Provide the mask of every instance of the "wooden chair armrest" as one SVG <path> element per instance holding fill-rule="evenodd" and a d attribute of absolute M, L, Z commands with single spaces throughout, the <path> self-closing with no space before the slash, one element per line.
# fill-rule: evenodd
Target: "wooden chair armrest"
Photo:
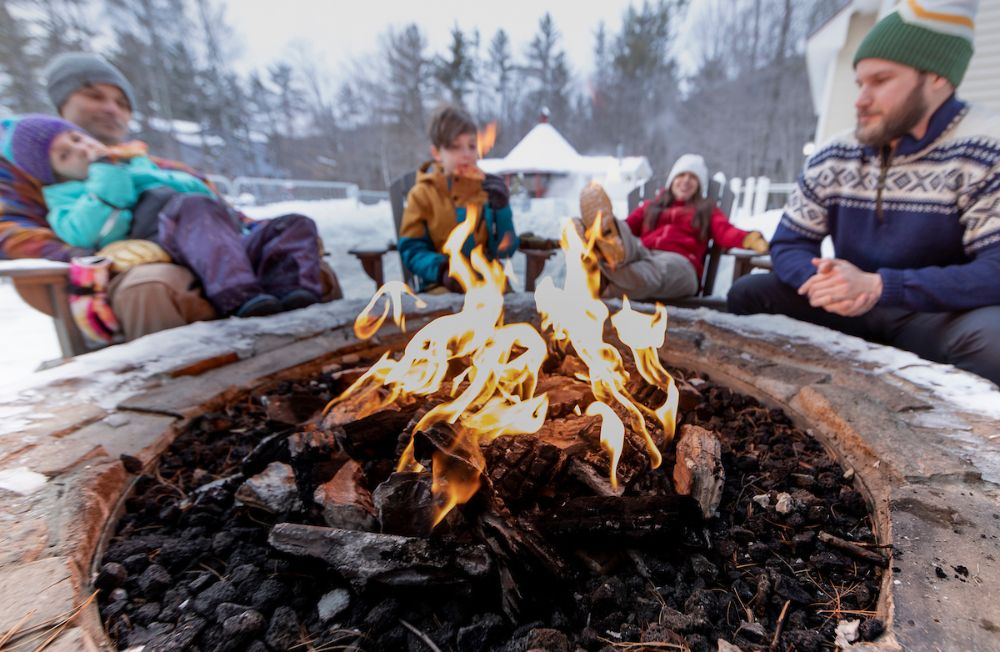
<path fill-rule="evenodd" d="M 15 280 L 22 279 L 33 279 L 38 283 L 43 283 L 49 280 L 53 282 L 67 282 L 69 272 L 69 263 L 40 259 L 0 260 L 0 278 L 10 278 Z"/>
<path fill-rule="evenodd" d="M 547 260 L 555 254 L 557 250 L 553 249 L 530 249 L 520 249 L 526 255 L 525 291 L 530 292 L 534 291 L 537 278 L 543 270 Z"/>
<path fill-rule="evenodd" d="M 383 256 L 390 251 L 396 249 L 396 244 L 393 242 L 388 244 L 383 249 L 351 249 L 348 253 L 354 256 L 360 261 L 364 271 L 375 283 L 377 288 L 384 284 L 384 277 Z"/>
<path fill-rule="evenodd" d="M 9 261 L 0 261 L 0 278 L 11 278 L 15 289 L 23 300 L 31 307 L 53 318 L 58 340 L 65 358 L 88 352 L 88 348 L 72 317 L 67 290 L 69 275 L 69 263 L 39 259 L 20 259 Z"/>

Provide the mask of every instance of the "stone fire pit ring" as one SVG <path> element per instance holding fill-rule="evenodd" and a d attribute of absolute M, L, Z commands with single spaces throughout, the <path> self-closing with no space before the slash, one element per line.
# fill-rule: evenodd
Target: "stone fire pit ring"
<path fill-rule="evenodd" d="M 896 555 L 884 579 L 877 612 L 887 629 L 878 642 L 854 646 L 860 650 L 1000 650 L 1000 439 L 1000 391 L 986 381 L 961 371 L 817 327 L 774 316 L 741 318 L 708 310 L 669 309 L 668 338 L 660 356 L 668 364 L 705 372 L 717 381 L 783 411 L 832 451 L 870 502 L 879 543 L 892 544 Z M 30 650 L 51 636 L 50 651 L 111 650 L 92 593 L 93 567 L 135 477 L 118 458 L 128 454 L 150 468 L 189 419 L 265 383 L 308 375 L 359 350 L 401 342 L 405 336 L 390 329 L 363 344 L 355 338 L 351 325 L 364 303 L 349 300 L 267 318 L 199 323 L 90 354 L 0 390 L 0 639 L 11 630 L 34 633 Z M 409 331 L 460 306 L 460 297 L 431 297 L 426 308 L 407 313 Z M 521 294 L 507 298 L 507 321 L 537 321 L 532 296 Z"/>

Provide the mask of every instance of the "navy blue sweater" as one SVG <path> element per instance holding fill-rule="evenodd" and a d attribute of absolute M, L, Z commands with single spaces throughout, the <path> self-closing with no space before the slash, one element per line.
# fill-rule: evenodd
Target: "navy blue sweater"
<path fill-rule="evenodd" d="M 953 96 L 935 112 L 923 139 L 904 136 L 893 152 L 860 145 L 852 136 L 839 137 L 819 150 L 807 162 L 770 246 L 775 272 L 783 282 L 797 288 L 816 272 L 810 259 L 820 256 L 820 242 L 830 234 L 837 256 L 868 272 L 880 273 L 884 290 L 878 304 L 928 312 L 962 310 L 1000 304 L 1000 115 L 969 106 Z"/>

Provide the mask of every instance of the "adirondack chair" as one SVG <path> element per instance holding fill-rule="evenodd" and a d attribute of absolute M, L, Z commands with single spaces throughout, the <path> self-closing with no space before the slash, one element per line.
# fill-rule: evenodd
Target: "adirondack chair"
<path fill-rule="evenodd" d="M 395 241 L 381 248 L 371 249 L 356 248 L 348 251 L 359 260 L 366 274 L 380 287 L 384 284 L 384 274 L 383 257 L 387 253 L 398 249 Z M 401 226 L 406 198 L 416 179 L 416 172 L 409 172 L 393 181 L 389 191 L 392 213 L 397 237 Z M 540 249 L 531 247 L 522 242 L 520 251 L 526 255 L 525 291 L 533 292 L 537 278 L 543 270 L 546 261 L 556 252 L 552 249 Z M 401 265 L 405 282 L 412 288 L 414 284 L 413 274 Z"/>
<path fill-rule="evenodd" d="M 711 239 L 703 264 L 703 274 L 698 294 L 694 296 L 670 301 L 670 303 L 677 305 L 707 306 L 717 308 L 724 308 L 724 301 L 712 296 L 722 255 L 731 255 L 734 259 L 733 281 L 751 271 L 751 259 L 760 256 L 755 252 L 739 248 L 724 249 Z M 727 208 L 731 211 L 737 199 L 726 180 L 725 175 L 720 172 L 715 174 L 709 184 L 709 197 L 713 198 L 722 210 L 728 214 Z M 645 200 L 654 198 L 660 187 L 654 177 L 633 190 L 628 197 L 628 209 L 629 215 Z"/>
<path fill-rule="evenodd" d="M 38 259 L 25 259 L 14 261 L 0 261 L 0 278 L 6 278 L 11 280 L 16 291 L 27 304 L 52 318 L 63 357 L 73 357 L 92 350 L 85 342 L 83 336 L 72 317 L 69 305 L 69 296 L 67 292 L 69 269 L 68 263 Z"/>

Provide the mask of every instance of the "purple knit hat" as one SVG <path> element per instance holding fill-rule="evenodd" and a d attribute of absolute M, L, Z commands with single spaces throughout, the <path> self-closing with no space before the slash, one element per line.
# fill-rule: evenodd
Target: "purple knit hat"
<path fill-rule="evenodd" d="M 83 131 L 79 127 L 60 118 L 39 114 L 29 114 L 2 121 L 2 155 L 20 169 L 36 179 L 43 185 L 50 185 L 57 181 L 50 162 L 50 150 L 53 140 L 60 134 L 67 131 Z"/>

